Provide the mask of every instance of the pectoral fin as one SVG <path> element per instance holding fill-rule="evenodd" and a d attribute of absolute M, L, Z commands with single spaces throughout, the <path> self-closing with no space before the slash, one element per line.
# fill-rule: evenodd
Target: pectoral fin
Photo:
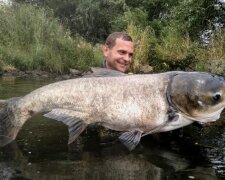
<path fill-rule="evenodd" d="M 61 109 L 53 109 L 52 111 L 46 114 L 44 114 L 45 117 L 57 120 L 62 122 L 68 126 L 69 136 L 68 144 L 72 143 L 84 130 L 87 126 L 89 124 L 84 123 L 84 122 L 82 119 L 81 114 L 76 112 L 76 111 Z"/>
<path fill-rule="evenodd" d="M 168 108 L 167 114 L 168 116 L 168 120 L 169 122 L 173 121 L 177 121 L 179 118 L 179 116 L 176 110 L 171 106 Z"/>
<path fill-rule="evenodd" d="M 138 131 L 135 131 L 131 132 L 126 132 L 120 135 L 119 138 L 120 142 L 123 144 L 131 151 L 137 146 L 140 141 L 142 133 L 143 132 Z"/>

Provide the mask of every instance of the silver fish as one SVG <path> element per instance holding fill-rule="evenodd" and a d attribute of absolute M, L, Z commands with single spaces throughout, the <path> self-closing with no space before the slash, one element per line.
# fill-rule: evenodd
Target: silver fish
<path fill-rule="evenodd" d="M 194 72 L 174 72 L 140 75 L 126 75 L 122 73 L 112 73 L 111 77 L 90 77 L 67 80 L 50 84 L 35 90 L 23 97 L 9 99 L 0 101 L 0 146 L 4 146 L 14 140 L 25 122 L 33 115 L 37 113 L 42 113 L 46 117 L 64 122 L 68 126 L 69 136 L 69 144 L 73 142 L 84 130 L 90 124 L 97 123 L 107 128 L 114 130 L 124 132 L 120 135 L 119 139 L 129 150 L 133 150 L 140 141 L 141 137 L 152 133 L 168 131 L 183 127 L 197 121 L 201 123 L 212 122 L 218 120 L 225 105 L 225 80 L 223 76 L 208 73 Z"/>

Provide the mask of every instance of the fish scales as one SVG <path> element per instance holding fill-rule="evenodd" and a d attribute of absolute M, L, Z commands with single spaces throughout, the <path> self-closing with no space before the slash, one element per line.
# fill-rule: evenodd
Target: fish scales
<path fill-rule="evenodd" d="M 156 74 L 138 75 L 128 75 L 105 69 L 102 77 L 99 70 L 96 77 L 90 77 L 74 79 L 53 83 L 42 87 L 22 97 L 5 100 L 0 100 L 0 146 L 4 146 L 14 140 L 25 122 L 32 116 L 37 113 L 42 113 L 45 117 L 61 121 L 68 126 L 69 135 L 69 139 L 68 143 L 72 143 L 84 130 L 88 125 L 97 123 L 110 129 L 123 132 L 118 139 L 130 150 L 134 149 L 138 144 L 142 136 L 153 133 L 173 130 L 190 124 L 194 122 L 204 123 L 216 121 L 220 116 L 221 112 L 225 106 L 225 80 L 224 76 L 207 73 L 197 72 L 169 72 Z"/>
<path fill-rule="evenodd" d="M 101 122 L 105 120 L 109 123 L 113 122 L 119 125 L 115 130 L 125 130 L 128 128 L 146 127 L 154 116 L 159 120 L 163 118 L 161 114 L 165 114 L 166 108 L 165 97 L 160 96 L 161 91 L 166 90 L 165 84 L 161 77 L 156 74 L 150 78 L 147 76 L 142 76 L 140 81 L 139 75 L 130 77 L 131 76 L 118 77 L 96 78 L 90 78 L 67 80 L 67 81 L 51 84 L 34 91 L 27 95 L 18 102 L 18 106 L 34 112 L 40 112 L 57 108 L 61 108 L 84 112 L 88 114 L 88 120 L 90 123 Z M 168 81 L 168 76 L 165 76 L 165 81 Z M 103 119 L 99 119 L 98 116 L 103 117 Z M 154 86 L 157 82 L 158 87 Z M 156 114 L 155 112 L 160 112 Z"/>

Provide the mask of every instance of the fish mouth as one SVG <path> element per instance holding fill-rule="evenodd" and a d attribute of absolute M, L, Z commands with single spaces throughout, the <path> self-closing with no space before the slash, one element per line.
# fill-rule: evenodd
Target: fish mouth
<path fill-rule="evenodd" d="M 203 113 L 199 112 L 195 112 L 191 114 L 187 114 L 187 113 L 180 110 L 182 112 L 183 116 L 195 122 L 197 122 L 203 124 L 211 124 L 215 122 L 219 119 L 222 112 L 224 108 L 224 107 L 221 108 L 213 112 L 210 112 L 206 113 L 208 112 Z"/>
<path fill-rule="evenodd" d="M 13 139 L 7 136 L 1 135 L 0 136 L 0 147 L 3 147 L 13 141 Z"/>

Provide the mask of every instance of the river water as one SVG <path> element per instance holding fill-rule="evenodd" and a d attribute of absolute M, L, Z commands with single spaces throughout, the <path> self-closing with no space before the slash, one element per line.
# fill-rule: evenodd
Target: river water
<path fill-rule="evenodd" d="M 190 130 L 185 129 L 158 135 L 150 135 L 143 138 L 140 144 L 134 151 L 130 152 L 122 145 L 114 139 L 103 141 L 99 136 L 99 132 L 92 129 L 88 130 L 81 135 L 76 142 L 71 145 L 67 145 L 67 141 L 68 137 L 67 128 L 64 124 L 45 118 L 40 115 L 37 115 L 29 120 L 23 127 L 17 137 L 16 141 L 0 149 L 0 179 L 6 180 L 10 179 L 53 180 L 132 180 L 160 180 L 189 179 L 208 180 L 221 179 L 225 178 L 225 146 L 224 144 L 225 134 L 221 127 L 212 135 L 210 131 L 206 133 L 202 133 L 204 130 L 193 127 L 198 138 L 194 137 L 190 134 Z M 44 80 L 16 79 L 12 77 L 2 77 L 0 80 L 0 99 L 4 99 L 17 96 L 22 96 L 34 89 L 54 81 L 55 80 Z"/>

